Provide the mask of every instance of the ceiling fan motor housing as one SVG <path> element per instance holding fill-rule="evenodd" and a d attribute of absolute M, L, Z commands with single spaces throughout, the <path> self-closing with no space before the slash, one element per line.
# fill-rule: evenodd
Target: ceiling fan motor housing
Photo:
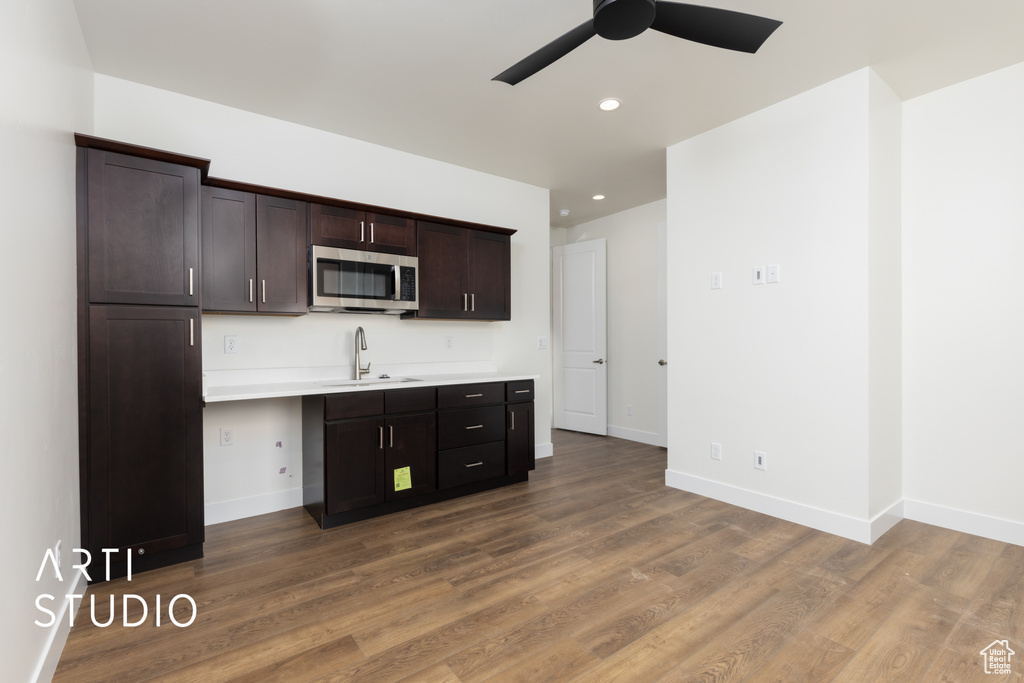
<path fill-rule="evenodd" d="M 640 34 L 652 25 L 656 15 L 655 0 L 594 0 L 594 27 L 597 34 L 604 38 L 612 40 L 619 40 L 631 38 Z"/>

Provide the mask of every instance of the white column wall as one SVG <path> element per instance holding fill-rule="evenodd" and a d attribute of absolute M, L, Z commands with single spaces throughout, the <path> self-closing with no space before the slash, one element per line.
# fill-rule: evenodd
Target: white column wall
<path fill-rule="evenodd" d="M 1024 290 L 1021 275 L 1024 264 L 1024 76 L 1023 63 L 905 102 L 903 106 L 903 385 L 903 483 L 908 516 L 1024 545 L 1024 506 L 1021 502 L 1021 484 L 1024 480 Z"/>
<path fill-rule="evenodd" d="M 669 356 L 670 364 L 668 483 L 841 534 L 870 541 L 869 308 L 871 198 L 869 141 L 872 131 L 871 96 L 877 86 L 870 70 L 862 70 L 678 144 L 668 149 Z M 781 266 L 781 283 L 752 285 L 753 266 Z M 753 467 L 755 449 L 768 453 L 766 472 Z M 710 442 L 723 444 L 723 460 L 710 459 Z M 711 290 L 711 272 L 723 273 L 723 289 Z M 887 210 L 894 211 L 890 190 Z"/>

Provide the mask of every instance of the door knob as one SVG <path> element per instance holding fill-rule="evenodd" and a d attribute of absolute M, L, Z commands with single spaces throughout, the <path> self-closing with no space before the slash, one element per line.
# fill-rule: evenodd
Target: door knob
<path fill-rule="evenodd" d="M 593 361 L 592 362 L 592 363 L 599 364 L 604 364 L 606 360 L 602 359 L 598 359 Z"/>
<path fill-rule="evenodd" d="M 661 366 L 665 366 L 669 363 L 663 359 L 662 359 L 658 361 L 658 364 Z"/>

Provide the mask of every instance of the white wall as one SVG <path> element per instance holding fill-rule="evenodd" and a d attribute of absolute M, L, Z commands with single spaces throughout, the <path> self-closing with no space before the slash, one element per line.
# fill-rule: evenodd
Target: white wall
<path fill-rule="evenodd" d="M 658 224 L 666 219 L 667 202 L 661 200 L 559 231 L 555 239 L 564 244 L 603 238 L 607 243 L 608 425 L 608 435 L 654 444 L 659 443 L 658 408 L 658 340 L 654 331 L 658 329 L 657 292 Z M 632 406 L 632 416 L 627 415 L 627 406 Z"/>
<path fill-rule="evenodd" d="M 61 597 L 77 588 L 71 568 L 71 549 L 80 545 L 77 401 L 75 148 L 72 131 L 91 131 L 91 67 L 71 0 L 38 0 L 0 3 L 0 192 L 5 206 L 0 254 L 0 289 L 6 293 L 4 334 L 0 335 L 0 430 L 3 440 L 4 477 L 0 478 L 0 503 L 4 525 L 0 580 L 5 594 L 0 618 L 0 657 L 5 681 L 49 680 L 66 637 L 67 615 L 63 616 L 64 629 L 41 628 L 33 622 L 49 618 L 35 607 L 35 598 L 43 593 Z M 37 583 L 35 579 L 46 550 L 62 540 L 62 582 L 57 582 L 51 570 Z M 56 612 L 64 601 L 46 602 Z"/>
<path fill-rule="evenodd" d="M 537 337 L 549 337 L 549 206 L 547 190 L 325 132 L 97 74 L 95 93 L 96 135 L 210 159 L 212 176 L 432 215 L 516 229 L 512 242 L 512 322 L 503 323 L 404 321 L 385 316 L 315 315 L 293 318 L 204 315 L 204 370 L 351 365 L 352 335 L 359 324 L 366 329 L 369 350 L 362 358 L 376 363 L 493 361 L 502 372 L 538 375 L 536 436 L 540 455 L 550 453 L 551 365 L 549 352 L 537 350 Z M 300 499 L 301 469 L 297 400 L 247 407 L 209 404 L 204 415 L 207 510 L 223 510 L 222 502 L 240 501 L 243 509 L 272 509 Z M 232 356 L 223 355 L 223 335 L 238 334 L 241 352 Z M 218 427 L 229 426 L 235 430 L 235 446 L 218 447 Z M 455 351 L 444 352 L 443 337 L 454 336 Z"/>
<path fill-rule="evenodd" d="M 892 161 L 892 155 L 869 154 L 872 133 L 893 135 L 893 97 L 869 70 L 863 70 L 668 148 L 669 367 L 669 483 L 852 537 L 870 540 L 873 513 L 870 448 L 900 451 L 889 423 L 872 439 L 869 397 L 899 390 L 898 376 L 887 383 L 881 373 L 870 374 L 869 293 L 872 279 L 898 280 L 898 262 L 869 252 L 876 231 L 870 225 L 880 219 L 892 227 L 898 192 L 870 173 L 877 165 Z M 781 265 L 781 283 L 754 286 L 750 277 L 754 266 Z M 893 315 L 879 315 L 879 340 L 892 338 Z M 767 452 L 767 471 L 753 468 L 754 450 Z M 724 273 L 722 290 L 709 288 L 713 271 Z M 710 442 L 723 445 L 723 460 L 710 459 Z M 877 498 L 895 505 L 886 491 Z"/>
<path fill-rule="evenodd" d="M 908 515 L 985 535 L 1000 533 L 1002 538 L 1024 545 L 1024 507 L 1021 503 L 1021 484 L 1024 479 L 1024 288 L 1021 277 L 1024 256 L 1024 63 L 908 101 L 904 104 L 903 161 L 904 210 L 903 225 L 904 486 Z"/>

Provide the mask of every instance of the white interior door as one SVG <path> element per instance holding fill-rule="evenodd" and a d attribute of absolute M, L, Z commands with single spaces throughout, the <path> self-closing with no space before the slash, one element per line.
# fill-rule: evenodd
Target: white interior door
<path fill-rule="evenodd" d="M 553 425 L 557 428 L 607 435 L 606 274 L 606 243 L 604 238 L 552 248 L 554 399 Z"/>

